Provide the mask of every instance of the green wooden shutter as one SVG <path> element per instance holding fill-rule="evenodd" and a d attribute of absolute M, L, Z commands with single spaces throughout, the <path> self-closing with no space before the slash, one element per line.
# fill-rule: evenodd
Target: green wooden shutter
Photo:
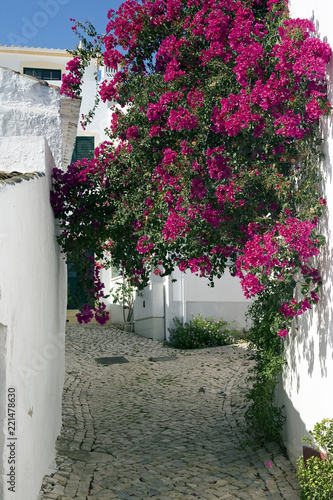
<path fill-rule="evenodd" d="M 81 160 L 82 158 L 86 158 L 90 159 L 93 157 L 95 145 L 94 142 L 94 137 L 88 136 L 77 136 L 71 162 L 72 163 L 76 162 L 77 160 Z"/>
<path fill-rule="evenodd" d="M 71 310 L 72 309 L 76 310 L 81 308 L 85 304 L 87 303 L 87 297 L 80 284 L 76 269 L 73 264 L 68 264 L 68 298 L 67 309 Z M 71 162 L 73 163 L 84 158 L 92 159 L 95 146 L 94 141 L 94 137 L 88 136 L 77 136 Z"/>

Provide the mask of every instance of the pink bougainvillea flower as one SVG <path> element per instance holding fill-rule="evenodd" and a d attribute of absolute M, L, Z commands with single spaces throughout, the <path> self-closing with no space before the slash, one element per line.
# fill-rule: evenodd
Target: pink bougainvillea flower
<path fill-rule="evenodd" d="M 134 139 L 134 140 L 138 139 L 139 135 L 138 128 L 137 126 L 132 126 L 128 128 L 126 134 L 126 139 Z"/>

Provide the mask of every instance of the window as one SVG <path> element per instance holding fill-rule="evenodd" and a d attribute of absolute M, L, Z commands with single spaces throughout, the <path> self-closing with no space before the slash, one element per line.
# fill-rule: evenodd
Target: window
<path fill-rule="evenodd" d="M 94 137 L 90 136 L 77 136 L 75 145 L 71 161 L 71 163 L 75 163 L 77 160 L 81 160 L 82 158 L 86 158 L 90 159 L 93 158 L 94 150 Z"/>
<path fill-rule="evenodd" d="M 87 303 L 90 307 L 94 307 L 94 302 L 88 299 L 87 293 L 84 289 L 76 268 L 74 263 L 68 263 L 67 268 L 67 285 L 68 296 L 67 305 L 67 309 L 72 310 L 76 310 L 82 308 Z M 93 265 L 91 262 L 90 267 L 90 272 L 93 273 Z M 93 252 L 88 252 L 91 257 L 94 255 Z"/>
<path fill-rule="evenodd" d="M 33 68 L 23 68 L 23 74 L 31 76 L 39 79 L 52 81 L 53 80 L 57 81 L 61 80 L 61 70 L 59 69 L 55 69 Z"/>
<path fill-rule="evenodd" d="M 100 66 L 99 69 L 99 76 L 100 80 L 105 80 L 105 79 L 109 80 L 113 79 L 118 70 L 113 69 L 106 66 Z"/>

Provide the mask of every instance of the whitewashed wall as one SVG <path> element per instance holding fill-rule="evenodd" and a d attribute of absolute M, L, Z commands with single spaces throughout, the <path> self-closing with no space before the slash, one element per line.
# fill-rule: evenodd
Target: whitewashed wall
<path fill-rule="evenodd" d="M 287 420 L 285 431 L 286 446 L 291 460 L 295 461 L 302 452 L 302 437 L 313 428 L 314 424 L 324 418 L 333 418 L 333 267 L 333 243 L 332 239 L 333 221 L 333 190 L 332 179 L 333 135 L 332 118 L 323 120 L 323 131 L 325 142 L 323 149 L 326 155 L 326 161 L 322 167 L 323 181 L 323 193 L 327 200 L 327 212 L 322 224 L 322 231 L 326 234 L 327 242 L 326 248 L 319 260 L 321 271 L 324 281 L 319 304 L 303 317 L 301 322 L 287 340 L 286 349 L 286 355 L 288 366 L 283 375 L 283 384 L 278 391 L 278 401 L 285 405 Z M 307 18 L 312 20 L 315 24 L 318 36 L 329 43 L 333 48 L 333 4 L 324 0 L 293 0 L 289 3 L 292 17 Z M 333 97 L 333 66 L 332 61 L 328 67 L 329 85 L 329 97 L 332 103 Z"/>
<path fill-rule="evenodd" d="M 101 279 L 104 286 L 104 291 L 107 296 L 109 293 L 109 297 L 102 300 L 106 305 L 107 310 L 110 312 L 110 322 L 117 324 L 123 324 L 124 322 L 123 308 L 121 304 L 113 303 L 113 297 L 112 292 L 117 290 L 118 284 L 122 283 L 123 280 L 122 277 L 112 277 L 111 269 L 101 269 Z"/>
<path fill-rule="evenodd" d="M 210 280 L 191 274 L 185 274 L 184 294 L 186 306 L 186 320 L 191 319 L 191 315 L 197 316 L 199 312 L 206 318 L 212 317 L 216 319 L 222 318 L 229 322 L 234 322 L 240 328 L 246 327 L 246 314 L 250 301 L 245 298 L 240 283 L 239 278 L 231 276 L 227 268 L 225 273 L 221 279 L 215 279 L 213 288 L 208 285 Z"/>
<path fill-rule="evenodd" d="M 62 169 L 62 146 L 60 109 L 61 101 L 58 89 L 50 87 L 35 79 L 27 76 L 23 76 L 12 71 L 0 67 L 0 108 L 1 112 L 0 131 L 0 137 L 27 136 L 33 135 L 45 137 L 48 143 L 57 167 Z"/>
<path fill-rule="evenodd" d="M 50 173 L 56 162 L 61 166 L 62 147 L 61 140 L 60 101 L 59 91 L 42 85 L 34 80 L 0 68 L 0 170 L 28 172 L 19 183 L 12 181 L 0 182 L 0 448 L 0 499 L 36 500 L 43 476 L 49 471 L 55 456 L 55 441 L 61 427 L 61 399 L 64 377 L 64 336 L 66 312 L 66 268 L 56 241 L 56 227 L 49 199 Z M 15 387 L 17 401 L 15 417 L 16 422 L 15 461 L 15 493 L 8 490 L 8 482 L 10 448 L 6 445 L 12 442 L 5 417 L 7 408 L 6 394 L 9 387 Z M 35 177 L 33 171 L 40 172 Z"/>
<path fill-rule="evenodd" d="M 158 340 L 169 338 L 169 328 L 174 328 L 174 317 L 184 321 L 191 321 L 192 315 L 196 316 L 200 313 L 205 318 L 224 319 L 229 322 L 234 322 L 235 327 L 242 328 L 248 326 L 246 322 L 246 314 L 250 301 L 246 300 L 242 291 L 238 278 L 232 278 L 227 268 L 224 276 L 220 279 L 215 279 L 213 288 L 208 286 L 209 280 L 190 273 L 181 273 L 177 268 L 171 275 L 162 278 L 152 274 L 150 283 L 135 300 L 134 307 L 135 331 L 141 335 Z"/>
<path fill-rule="evenodd" d="M 104 103 L 101 101 L 96 109 L 95 115 L 91 123 L 87 125 L 84 131 L 81 126 L 78 126 L 78 135 L 89 135 L 95 137 L 95 146 L 108 139 L 107 135 L 105 133 L 105 129 L 110 127 L 111 117 L 109 110 L 109 102 Z M 85 71 L 83 80 L 82 91 L 82 95 L 81 114 L 86 114 L 93 108 L 96 94 L 96 87 L 95 72 L 99 70 L 96 66 L 95 61 L 92 61 Z M 100 77 L 101 76 L 99 71 L 99 86 L 101 82 Z"/>

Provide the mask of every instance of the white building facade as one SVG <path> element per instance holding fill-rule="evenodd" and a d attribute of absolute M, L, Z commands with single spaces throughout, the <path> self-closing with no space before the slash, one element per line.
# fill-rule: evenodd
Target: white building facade
<path fill-rule="evenodd" d="M 174 327 L 174 320 L 175 316 L 183 322 L 189 321 L 200 313 L 205 318 L 223 319 L 231 323 L 233 327 L 242 329 L 247 327 L 246 317 L 249 301 L 245 299 L 238 279 L 231 276 L 227 269 L 222 279 L 215 279 L 213 288 L 209 286 L 209 280 L 190 273 L 185 273 L 175 270 L 171 276 L 162 277 L 151 275 L 150 283 L 135 300 L 134 305 L 135 331 L 141 335 L 158 340 L 169 339 L 169 329 Z"/>
<path fill-rule="evenodd" d="M 55 166 L 63 168 L 63 152 L 62 131 L 70 129 L 78 121 L 78 109 L 67 99 L 61 98 L 58 88 L 46 85 L 38 80 L 0 67 L 0 320 L 0 499 L 35 500 L 43 478 L 55 457 L 55 442 L 61 427 L 61 403 L 64 378 L 64 352 L 66 313 L 66 265 L 56 240 L 57 228 L 50 202 L 51 171 Z"/>

